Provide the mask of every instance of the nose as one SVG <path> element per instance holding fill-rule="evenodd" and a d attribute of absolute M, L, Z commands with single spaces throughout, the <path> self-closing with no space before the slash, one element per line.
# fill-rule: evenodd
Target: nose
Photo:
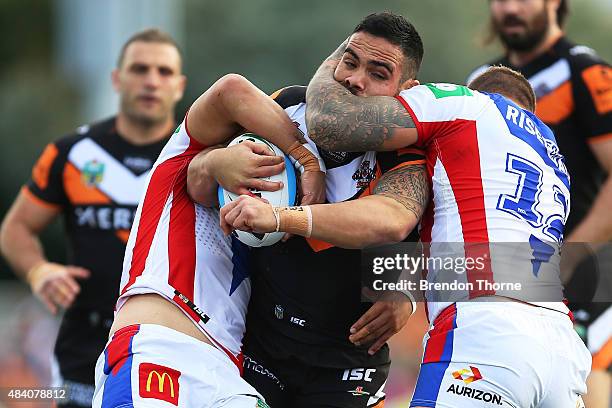
<path fill-rule="evenodd" d="M 146 74 L 145 79 L 145 87 L 155 89 L 159 87 L 161 78 L 159 72 L 155 69 L 149 69 Z"/>
<path fill-rule="evenodd" d="M 366 80 L 365 73 L 360 72 L 356 72 L 345 78 L 345 86 L 353 92 L 364 92 L 366 85 Z"/>
<path fill-rule="evenodd" d="M 500 9 L 504 14 L 512 14 L 516 15 L 519 11 L 522 6 L 523 0 L 504 0 L 502 1 L 498 1 Z"/>

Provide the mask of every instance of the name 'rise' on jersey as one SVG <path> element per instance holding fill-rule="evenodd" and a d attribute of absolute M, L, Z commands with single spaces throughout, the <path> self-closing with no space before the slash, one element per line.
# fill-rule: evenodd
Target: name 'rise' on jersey
<path fill-rule="evenodd" d="M 502 295 L 535 304 L 547 301 L 546 306 L 566 313 L 559 276 L 559 249 L 570 207 L 570 179 L 552 131 L 534 115 L 501 95 L 482 93 L 454 84 L 426 84 L 403 91 L 398 98 L 404 105 L 414 120 L 418 133 L 417 146 L 425 148 L 433 195 L 421 222 L 421 239 L 432 244 L 427 255 L 431 258 L 448 256 L 476 260 L 477 264 L 460 274 L 437 267 L 427 269 L 428 282 L 456 281 L 467 283 L 464 290 L 441 292 L 434 289 L 426 292 L 430 322 L 434 320 L 438 313 L 453 302 L 489 295 Z M 520 289 L 497 288 L 478 281 L 521 283 Z"/>

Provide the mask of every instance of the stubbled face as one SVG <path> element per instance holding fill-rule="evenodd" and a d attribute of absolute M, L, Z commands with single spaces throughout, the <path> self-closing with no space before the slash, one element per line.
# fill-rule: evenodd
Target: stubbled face
<path fill-rule="evenodd" d="M 130 44 L 126 50 L 121 66 L 112 72 L 113 85 L 120 97 L 120 104 L 121 112 L 129 119 L 144 125 L 153 125 L 173 118 L 173 111 L 176 104 L 182 97 L 185 86 L 185 78 L 181 73 L 181 59 L 177 49 L 170 44 L 142 42 L 137 41 Z"/>
<path fill-rule="evenodd" d="M 549 27 L 548 0 L 490 0 L 490 11 L 493 28 L 506 48 L 517 51 L 529 51 L 535 48 L 542 42 L 545 37 Z"/>
<path fill-rule="evenodd" d="M 359 96 L 394 96 L 399 93 L 402 76 L 402 69 L 405 58 L 400 47 L 392 44 L 385 39 L 363 32 L 359 32 L 351 35 L 346 49 L 339 64 L 334 73 L 334 78 L 343 85 L 352 93 Z"/>

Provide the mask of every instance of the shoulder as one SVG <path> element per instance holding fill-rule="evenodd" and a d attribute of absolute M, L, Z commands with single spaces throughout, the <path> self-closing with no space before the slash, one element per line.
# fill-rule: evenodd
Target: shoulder
<path fill-rule="evenodd" d="M 568 61 L 572 70 L 581 72 L 582 71 L 593 66 L 599 66 L 603 65 L 608 66 L 610 65 L 600 57 L 595 50 L 585 45 L 578 44 L 574 44 L 564 39 L 555 47 L 560 56 L 566 58 Z"/>
<path fill-rule="evenodd" d="M 306 102 L 306 86 L 293 85 L 281 89 L 273 93 L 271 96 L 279 105 L 285 109 L 289 107 L 297 105 Z"/>
<path fill-rule="evenodd" d="M 57 139 L 54 143 L 60 152 L 67 152 L 80 141 L 86 138 L 96 138 L 113 131 L 114 127 L 115 119 L 114 117 L 90 124 L 86 124 L 79 126 L 71 133 L 61 138 Z"/>
<path fill-rule="evenodd" d="M 498 58 L 488 62 L 477 67 L 471 71 L 467 78 L 465 82 L 466 85 L 473 81 L 475 78 L 484 72 L 489 68 L 493 66 L 508 65 L 505 58 Z"/>

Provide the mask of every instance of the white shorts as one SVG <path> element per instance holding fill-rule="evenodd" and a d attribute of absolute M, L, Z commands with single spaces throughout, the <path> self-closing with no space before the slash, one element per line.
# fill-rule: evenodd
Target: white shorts
<path fill-rule="evenodd" d="M 591 356 L 575 331 L 569 317 L 559 312 L 516 302 L 487 301 L 483 302 L 468 302 L 451 305 L 437 317 L 424 339 L 424 355 L 411 407 L 505 407 L 572 408 L 581 407 L 581 395 L 586 393 L 586 379 L 591 367 Z"/>
<path fill-rule="evenodd" d="M 102 408 L 131 407 L 195 407 L 200 408 L 211 407 L 246 408 L 267 407 L 261 395 L 251 386 L 241 378 L 239 369 L 223 352 L 207 344 L 187 335 L 159 325 L 143 324 L 124 327 L 115 333 L 98 359 L 95 372 L 95 390 L 92 407 Z"/>

